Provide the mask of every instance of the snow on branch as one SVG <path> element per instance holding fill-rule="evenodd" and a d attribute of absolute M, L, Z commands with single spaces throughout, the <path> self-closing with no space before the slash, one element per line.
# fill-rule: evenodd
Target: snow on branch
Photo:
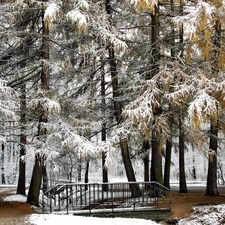
<path fill-rule="evenodd" d="M 33 99 L 30 101 L 28 106 L 33 110 L 40 114 L 44 114 L 43 113 L 48 115 L 51 114 L 60 114 L 61 108 L 59 103 L 50 99 L 46 97 L 42 97 L 42 98 Z"/>
<path fill-rule="evenodd" d="M 113 143 L 120 143 L 121 140 L 129 140 L 130 136 L 131 136 L 132 132 L 130 129 L 126 129 L 124 126 L 121 126 L 117 127 L 117 128 L 114 134 L 111 139 Z"/>
<path fill-rule="evenodd" d="M 11 118 L 12 119 L 16 121 L 17 119 L 17 117 L 14 111 L 18 106 L 17 103 L 17 96 L 15 91 L 11 88 L 6 86 L 6 81 L 0 79 L 0 116 L 5 117 Z"/>
<path fill-rule="evenodd" d="M 45 11 L 44 16 L 44 18 L 45 26 L 49 28 L 50 29 L 52 28 L 52 24 L 54 20 L 55 20 L 59 17 L 60 11 L 60 9 L 58 5 L 54 3 L 50 3 Z"/>
<path fill-rule="evenodd" d="M 6 143 L 7 141 L 5 136 L 4 138 L 1 134 L 0 137 L 0 143 Z"/>
<path fill-rule="evenodd" d="M 94 24 L 91 25 L 96 29 L 96 34 L 100 39 L 102 43 L 108 45 L 106 44 L 110 43 L 116 52 L 122 52 L 126 50 L 127 50 L 128 47 L 126 43 L 120 39 L 120 35 L 118 33 L 117 29 L 116 29 L 109 23 L 109 19 L 108 15 L 103 14 L 95 20 L 90 21 Z"/>
<path fill-rule="evenodd" d="M 193 129 L 189 126 L 185 126 L 186 133 L 188 137 L 189 141 L 193 146 L 194 147 L 199 150 L 208 154 L 208 146 L 209 148 L 208 141 L 208 134 L 207 136 L 206 132 Z"/>
<path fill-rule="evenodd" d="M 223 82 L 218 83 L 216 87 L 216 91 L 218 94 L 219 100 L 222 106 L 225 108 L 225 81 L 221 81 Z"/>
<path fill-rule="evenodd" d="M 76 9 L 75 10 L 69 11 L 66 16 L 67 18 L 67 20 L 71 21 L 73 24 L 78 30 L 78 31 L 81 30 L 85 31 L 87 28 L 87 18 L 83 13 L 82 14 L 80 10 Z"/>
<path fill-rule="evenodd" d="M 144 91 L 137 99 L 129 104 L 122 113 L 122 115 L 124 119 L 128 119 L 132 121 L 141 125 L 140 128 L 141 129 L 146 126 L 154 119 L 153 112 L 154 109 L 160 106 L 160 104 L 158 100 L 158 98 L 161 92 L 154 81 L 150 80 L 151 81 L 147 81 L 145 86 Z"/>
<path fill-rule="evenodd" d="M 80 10 L 81 9 L 85 11 L 88 11 L 90 6 L 89 5 L 87 1 L 83 0 L 79 0 L 77 4 L 77 6 Z"/>
<path fill-rule="evenodd" d="M 124 51 L 128 48 L 126 43 L 118 38 L 116 34 L 116 31 L 113 32 L 112 29 L 110 32 L 105 26 L 105 28 L 103 27 L 99 27 L 98 35 L 101 39 L 102 41 L 106 43 L 109 42 L 113 45 L 113 47 L 116 52 L 120 52 Z"/>
<path fill-rule="evenodd" d="M 200 31 L 204 31 L 205 35 L 206 38 L 209 39 L 209 37 L 207 37 L 207 30 L 211 30 L 214 26 L 217 13 L 216 12 L 216 7 L 204 1 L 200 0 L 197 4 L 194 10 L 191 10 L 189 14 L 182 16 L 174 18 L 174 23 L 179 24 L 177 25 L 183 24 L 184 28 L 184 30 L 188 31 L 189 36 L 192 40 L 196 38 L 196 34 Z"/>
<path fill-rule="evenodd" d="M 86 138 L 72 132 L 67 132 L 66 135 L 66 137 L 62 143 L 62 147 L 69 150 L 69 151 L 77 153 L 78 157 L 83 158 L 84 158 L 97 155 L 96 154 L 96 147 L 87 139 Z"/>
<path fill-rule="evenodd" d="M 177 84 L 175 85 L 174 86 L 174 91 L 170 93 L 166 94 L 165 95 L 165 96 L 171 103 L 179 105 L 183 104 L 184 100 L 191 96 L 191 95 L 193 91 L 193 87 L 189 85 L 185 84 Z"/>
<path fill-rule="evenodd" d="M 16 108 L 15 102 L 10 100 L 6 101 L 0 101 L 0 115 L 10 118 L 14 120 L 17 120 L 15 113 L 13 110 Z"/>
<path fill-rule="evenodd" d="M 170 135 L 170 127 L 167 121 L 167 119 L 162 113 L 160 116 L 156 117 L 153 125 L 153 130 L 156 136 L 159 137 L 160 137 L 160 139 L 164 141 L 167 140 Z"/>
<path fill-rule="evenodd" d="M 205 123 L 209 118 L 214 119 L 216 119 L 220 110 L 219 102 L 216 99 L 209 95 L 204 91 L 202 91 L 202 93 L 197 96 L 190 104 L 188 110 L 188 115 L 191 121 L 195 128 L 200 129 L 200 127 L 201 123 Z"/>
<path fill-rule="evenodd" d="M 111 141 L 108 141 L 106 142 L 103 141 L 101 142 L 97 145 L 96 151 L 100 153 L 104 153 L 105 155 L 105 162 L 104 167 L 108 170 L 112 164 L 112 160 L 111 159 L 114 152 L 116 152 L 114 147 Z"/>

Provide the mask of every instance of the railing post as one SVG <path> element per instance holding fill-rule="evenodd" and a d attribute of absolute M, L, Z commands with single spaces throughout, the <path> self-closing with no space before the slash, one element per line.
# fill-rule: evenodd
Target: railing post
<path fill-rule="evenodd" d="M 91 214 L 91 206 L 90 208 L 91 204 L 91 184 L 89 187 L 89 214 Z"/>
<path fill-rule="evenodd" d="M 69 213 L 68 214 L 69 211 L 69 201 L 68 196 L 69 198 L 68 193 L 68 185 L 66 185 L 66 202 L 67 216 Z"/>
<path fill-rule="evenodd" d="M 83 202 L 82 195 L 82 185 L 80 183 L 79 187 L 80 185 L 80 204 L 82 207 Z"/>
<path fill-rule="evenodd" d="M 44 192 L 42 195 L 42 212 L 44 212 Z"/>
<path fill-rule="evenodd" d="M 155 181 L 154 184 L 154 191 L 155 205 L 155 210 L 156 210 L 158 203 L 157 193 L 156 188 L 157 190 L 156 183 Z"/>
<path fill-rule="evenodd" d="M 50 213 L 52 213 L 52 197 L 50 192 Z"/>
<path fill-rule="evenodd" d="M 59 207 L 58 208 L 60 212 L 61 209 L 61 201 L 60 192 L 58 195 L 58 203 Z"/>

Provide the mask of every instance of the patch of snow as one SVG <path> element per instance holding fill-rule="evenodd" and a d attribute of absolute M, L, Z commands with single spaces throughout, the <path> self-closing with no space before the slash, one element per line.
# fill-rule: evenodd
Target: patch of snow
<path fill-rule="evenodd" d="M 220 205 L 212 206 L 214 205 L 211 205 L 207 206 L 198 206 L 193 208 L 193 212 L 189 217 L 185 219 L 181 219 L 178 223 L 178 225 L 200 225 L 204 224 L 205 225 L 218 225 L 225 224 L 225 205 Z"/>
<path fill-rule="evenodd" d="M 18 194 L 13 194 L 15 195 L 11 195 L 4 198 L 4 201 L 8 201 L 9 202 L 13 201 L 18 202 L 26 202 L 26 198 L 27 200 L 26 196 Z"/>
<path fill-rule="evenodd" d="M 115 218 L 103 218 L 85 217 L 69 215 L 64 215 L 44 214 L 33 214 L 27 217 L 27 221 L 35 225 L 50 225 L 52 224 L 57 225 L 61 225 L 66 223 L 66 225 L 83 224 L 100 225 L 98 224 L 117 225 L 122 225 L 120 224 L 127 225 L 137 225 L 135 224 L 144 225 L 157 225 L 157 223 L 150 220 L 139 219 L 135 219 Z"/>

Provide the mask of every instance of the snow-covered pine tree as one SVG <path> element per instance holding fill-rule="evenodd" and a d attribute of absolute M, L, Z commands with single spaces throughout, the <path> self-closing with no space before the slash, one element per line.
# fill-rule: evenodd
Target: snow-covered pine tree
<path fill-rule="evenodd" d="M 224 108 L 223 90 L 221 93 L 221 87 L 224 77 L 224 50 L 221 37 L 221 21 L 223 20 L 224 8 L 222 1 L 198 1 L 195 8 L 190 13 L 179 20 L 185 23 L 185 32 L 189 39 L 186 51 L 187 59 L 190 63 L 194 63 L 198 60 L 202 65 L 200 73 L 202 77 L 198 83 L 198 89 L 197 89 L 193 100 L 190 104 L 188 113 L 193 124 L 198 130 L 202 124 L 210 124 L 209 133 L 209 148 L 208 146 L 209 156 L 208 175 L 207 180 L 206 195 L 218 195 L 217 184 L 217 156 L 219 131 L 221 130 L 219 124 L 222 124 L 222 117 Z"/>

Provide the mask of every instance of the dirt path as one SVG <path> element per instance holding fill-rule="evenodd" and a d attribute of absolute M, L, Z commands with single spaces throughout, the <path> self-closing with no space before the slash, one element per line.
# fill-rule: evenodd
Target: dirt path
<path fill-rule="evenodd" d="M 31 223 L 26 222 L 26 216 L 27 216 L 33 213 L 37 213 L 32 209 L 29 204 L 25 203 L 17 202 L 8 202 L 3 200 L 4 198 L 5 197 L 13 194 L 14 192 L 15 194 L 15 189 L 6 190 L 2 189 L 0 189 L 0 225 L 31 225 Z"/>
<path fill-rule="evenodd" d="M 188 193 L 182 194 L 181 195 L 177 189 L 172 189 L 172 195 L 171 214 L 168 220 L 172 222 L 174 218 L 182 218 L 186 217 L 191 213 L 192 209 L 192 207 L 200 205 L 210 205 L 225 204 L 225 185 L 223 188 L 222 186 L 218 187 L 219 192 L 221 196 L 214 196 L 216 197 L 208 196 L 204 196 L 205 192 L 205 187 L 201 186 L 201 187 L 196 186 L 198 187 L 189 187 L 188 189 Z"/>

